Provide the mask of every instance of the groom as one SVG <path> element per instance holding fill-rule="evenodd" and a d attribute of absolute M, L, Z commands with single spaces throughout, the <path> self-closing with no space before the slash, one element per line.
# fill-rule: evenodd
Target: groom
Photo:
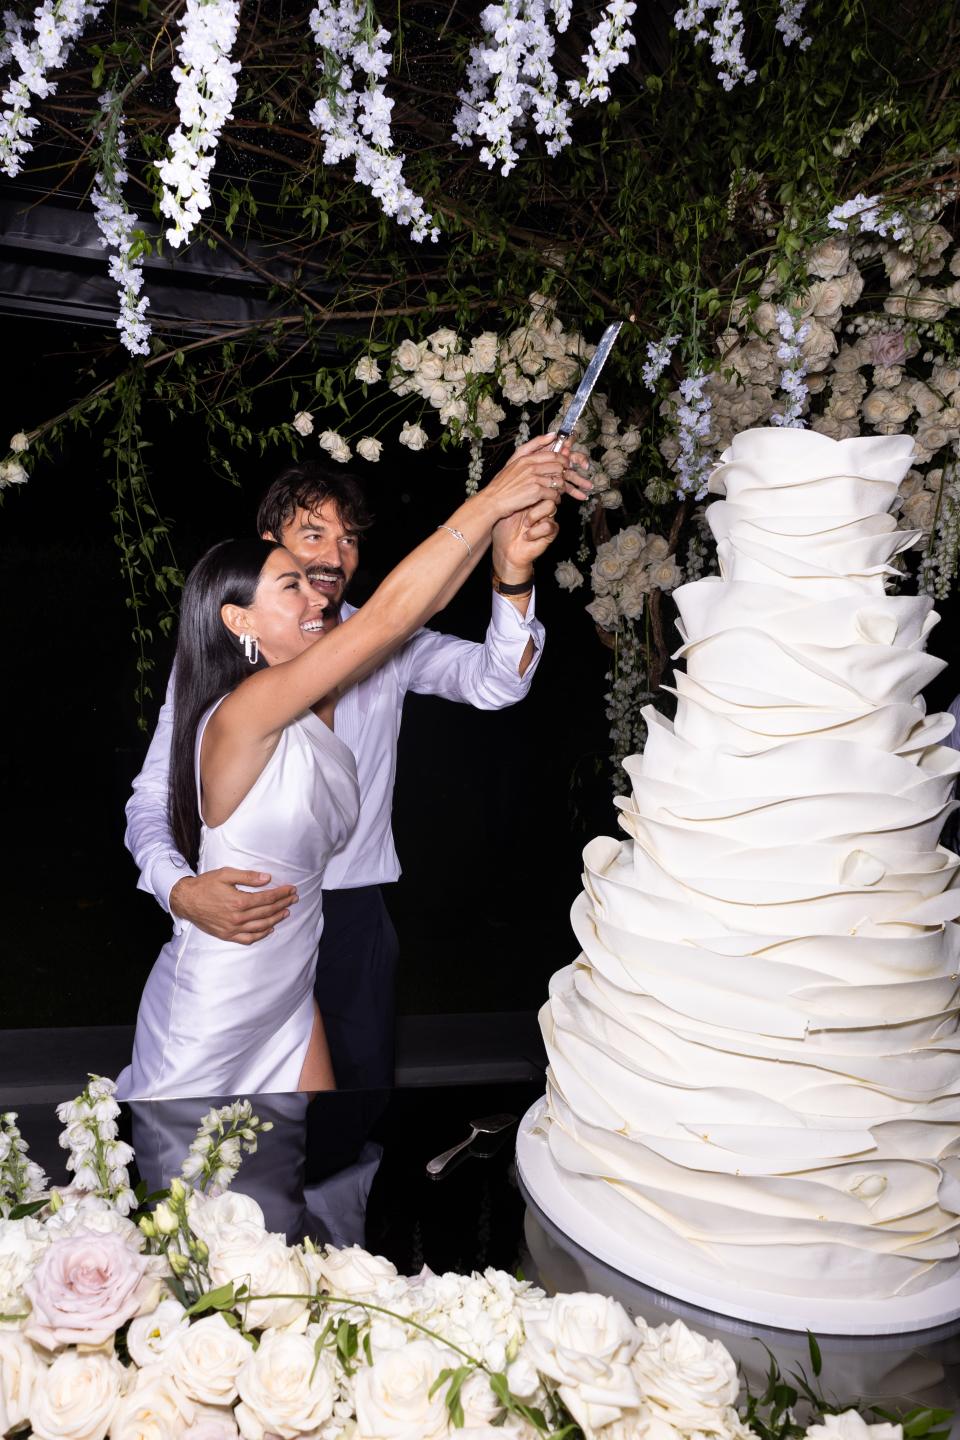
<path fill-rule="evenodd" d="M 331 860 L 324 875 L 324 925 L 318 952 L 315 991 L 325 1027 L 338 1086 L 380 1088 L 393 1084 L 394 981 L 399 944 L 379 887 L 400 877 L 390 822 L 398 738 L 405 692 L 433 694 L 486 709 L 505 708 L 526 696 L 542 650 L 544 631 L 534 612 L 533 563 L 556 536 L 555 506 L 545 503 L 499 522 L 493 532 L 492 616 L 483 645 L 422 628 L 378 670 L 345 693 L 336 706 L 335 730 L 356 756 L 361 805 L 358 826 L 344 849 Z M 170 912 L 177 934 L 184 921 L 225 940 L 251 945 L 281 924 L 298 898 L 291 886 L 268 889 L 270 875 L 224 868 L 195 876 L 174 846 L 167 817 L 173 690 L 171 681 L 144 764 L 127 805 L 126 843 L 141 872 L 138 884 Z M 257 514 L 257 533 L 283 543 L 303 565 L 313 586 L 345 620 L 355 609 L 342 599 L 358 564 L 360 538 L 371 522 L 360 485 L 351 475 L 313 463 L 285 469 L 266 493 Z M 583 499 L 590 484 L 568 470 L 567 492 Z"/>

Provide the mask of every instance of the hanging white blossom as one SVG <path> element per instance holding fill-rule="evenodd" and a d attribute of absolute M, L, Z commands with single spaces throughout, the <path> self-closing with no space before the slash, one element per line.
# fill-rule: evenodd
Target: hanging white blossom
<path fill-rule="evenodd" d="M 580 57 L 587 73 L 580 80 L 566 82 L 569 94 L 584 105 L 592 101 L 604 102 L 610 98 L 609 80 L 613 71 L 626 63 L 629 58 L 629 48 L 637 43 L 630 23 L 637 7 L 631 0 L 611 0 L 604 8 L 599 22 L 591 32 L 590 48 Z"/>
<path fill-rule="evenodd" d="M 708 377 L 697 369 L 693 374 L 684 379 L 679 386 L 681 402 L 677 409 L 677 437 L 679 451 L 675 464 L 677 498 L 682 499 L 689 495 L 700 501 L 707 494 L 707 475 L 713 464 L 705 442 L 710 432 L 711 397 L 703 393 Z"/>
<path fill-rule="evenodd" d="M 414 240 L 438 239 L 439 231 L 420 197 L 410 188 L 403 176 L 404 155 L 395 153 L 391 131 L 392 100 L 387 96 L 382 82 L 388 71 L 390 32 L 378 25 L 372 6 L 365 0 L 338 0 L 318 5 L 310 14 L 311 31 L 321 55 L 317 65 L 321 76 L 320 95 L 308 116 L 326 141 L 322 160 L 331 166 L 353 157 L 355 181 L 369 188 L 387 215 L 408 227 Z"/>
<path fill-rule="evenodd" d="M 126 143 L 119 106 L 114 96 L 107 92 L 99 98 L 106 115 L 100 150 L 100 167 L 96 174 L 91 199 L 100 234 L 99 245 L 110 250 L 109 271 L 118 286 L 120 310 L 116 323 L 121 333 L 121 343 L 134 355 L 149 355 L 150 326 L 144 317 L 150 300 L 141 294 L 143 283 L 143 269 L 134 256 L 134 233 L 139 217 L 125 206 L 121 188 L 129 178 L 123 164 L 126 157 Z"/>
<path fill-rule="evenodd" d="M 803 428 L 805 423 L 802 417 L 808 395 L 808 388 L 805 382 L 807 371 L 802 348 L 810 330 L 809 324 L 798 324 L 788 308 L 779 306 L 776 313 L 778 328 L 781 339 L 777 349 L 777 357 L 781 364 L 780 388 L 787 397 L 787 405 L 782 412 L 775 411 L 770 415 L 771 424 L 788 428 Z"/>
<path fill-rule="evenodd" d="M 780 32 L 785 47 L 797 43 L 799 50 L 806 50 L 811 45 L 811 37 L 805 33 L 800 23 L 800 17 L 806 6 L 807 0 L 779 0 L 780 12 L 776 22 L 776 29 Z"/>
<path fill-rule="evenodd" d="M 641 374 L 646 388 L 651 391 L 655 390 L 657 381 L 669 364 L 673 349 L 680 339 L 678 334 L 663 336 L 659 341 L 648 341 L 646 346 L 647 360 L 642 367 Z"/>
<path fill-rule="evenodd" d="M 884 238 L 899 240 L 906 238 L 910 233 L 910 224 L 906 217 L 896 210 L 889 210 L 885 216 L 882 211 L 883 201 L 880 195 L 867 196 L 861 192 L 850 199 L 834 206 L 828 214 L 826 223 L 829 229 L 847 231 L 855 221 L 861 232 L 873 232 Z"/>
<path fill-rule="evenodd" d="M 164 187 L 159 208 L 172 222 L 165 235 L 175 248 L 187 240 L 211 201 L 209 183 L 222 127 L 232 116 L 240 64 L 230 60 L 239 24 L 239 0 L 188 0 L 180 22 L 180 38 L 176 47 L 180 62 L 171 72 L 178 85 L 176 100 L 180 123 L 170 137 L 168 156 L 157 165 Z"/>
<path fill-rule="evenodd" d="M 501 4 L 489 4 L 481 14 L 481 24 L 488 38 L 471 49 L 466 74 L 466 85 L 459 93 L 460 105 L 454 120 L 453 140 L 461 146 L 471 146 L 476 136 L 484 141 L 478 156 L 490 169 L 498 165 L 503 176 L 513 169 L 526 142 L 516 132 L 531 114 L 537 133 L 544 137 L 547 154 L 554 155 L 570 142 L 570 103 L 558 95 L 558 77 L 552 63 L 556 40 L 549 26 L 544 0 L 506 0 Z M 569 6 L 553 6 L 558 31 L 564 31 L 569 18 Z"/>
<path fill-rule="evenodd" d="M 724 90 L 731 91 L 739 81 L 750 85 L 756 78 L 756 71 L 749 68 L 743 52 L 744 18 L 738 0 L 687 0 L 686 5 L 675 13 L 674 22 L 678 30 L 694 30 L 694 37 L 697 43 L 709 40 L 712 59 Z M 707 22 L 708 12 L 717 12 L 710 27 Z"/>
<path fill-rule="evenodd" d="M 64 67 L 78 38 L 89 23 L 99 15 L 106 0 L 42 0 L 30 21 L 23 21 L 9 10 L 4 12 L 3 36 L 0 42 L 0 64 L 13 62 L 20 72 L 9 77 L 0 97 L 5 107 L 0 118 L 0 167 L 11 179 L 19 174 L 25 157 L 32 149 L 30 138 L 40 122 L 29 114 L 32 94 L 43 100 L 56 92 L 57 84 L 48 78 L 50 73 Z M 36 31 L 33 38 L 27 38 L 28 27 Z"/>

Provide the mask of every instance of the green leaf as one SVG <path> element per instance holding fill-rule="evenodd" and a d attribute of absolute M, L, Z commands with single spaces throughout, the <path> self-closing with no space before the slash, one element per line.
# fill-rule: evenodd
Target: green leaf
<path fill-rule="evenodd" d="M 817 1339 L 813 1333 L 808 1330 L 807 1335 L 811 1364 L 814 1376 L 820 1376 L 822 1369 L 822 1357 L 820 1348 Z"/>
<path fill-rule="evenodd" d="M 224 1285 L 216 1288 L 199 1297 L 187 1310 L 188 1316 L 198 1315 L 212 1309 L 217 1310 L 229 1309 L 235 1303 L 235 1293 L 233 1283 L 229 1282 Z"/>
<path fill-rule="evenodd" d="M 33 1215 L 44 1208 L 48 1201 L 44 1199 L 22 1203 L 15 1206 L 11 1209 L 8 1218 L 11 1220 L 19 1220 Z"/>

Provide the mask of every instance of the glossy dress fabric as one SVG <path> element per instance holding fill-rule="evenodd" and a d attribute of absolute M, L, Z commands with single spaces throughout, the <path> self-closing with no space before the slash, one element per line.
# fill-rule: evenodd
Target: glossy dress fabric
<path fill-rule="evenodd" d="M 943 666 L 924 650 L 935 617 L 929 598 L 885 594 L 891 559 L 915 539 L 890 513 L 913 446 L 909 436 L 833 440 L 809 431 L 759 429 L 736 436 L 710 483 L 724 498 L 707 509 L 722 572 L 676 591 L 685 671 L 676 673 L 676 721 L 648 709 L 646 752 L 625 762 L 633 794 L 621 804 L 626 841 L 598 838 L 585 850 L 585 891 L 573 908 L 581 958 L 554 978 L 542 1021 L 550 1061 L 546 1129 L 558 1182 L 588 1202 L 593 1213 L 685 1276 L 792 1296 L 881 1299 L 917 1292 L 957 1273 L 960 1230 L 959 859 L 937 842 L 952 801 L 960 754 L 944 747 L 952 716 L 927 716 L 920 691 Z"/>
<path fill-rule="evenodd" d="M 165 1098 L 296 1091 L 313 1024 L 313 984 L 317 944 L 322 928 L 322 879 L 328 860 L 346 843 L 358 819 L 359 797 L 353 752 L 319 719 L 309 711 L 287 727 L 260 777 L 224 825 L 202 827 L 199 872 L 227 866 L 270 873 L 273 885 L 294 884 L 300 897 L 287 919 L 268 936 L 250 946 L 219 940 L 188 924 L 162 950 L 147 981 L 139 1009 L 132 1062 L 118 1079 L 119 1098 Z M 198 729 L 198 747 L 212 706 Z"/>

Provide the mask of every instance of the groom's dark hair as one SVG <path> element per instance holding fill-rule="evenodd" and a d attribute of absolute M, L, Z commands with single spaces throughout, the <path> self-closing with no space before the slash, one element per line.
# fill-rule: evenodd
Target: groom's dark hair
<path fill-rule="evenodd" d="M 359 533 L 370 527 L 372 520 L 361 483 L 351 474 L 330 469 L 321 462 L 312 461 L 286 468 L 278 475 L 265 494 L 258 509 L 256 524 L 258 535 L 270 534 L 279 540 L 283 530 L 300 508 L 312 515 L 328 500 L 334 504 L 341 522 L 347 530 Z"/>

